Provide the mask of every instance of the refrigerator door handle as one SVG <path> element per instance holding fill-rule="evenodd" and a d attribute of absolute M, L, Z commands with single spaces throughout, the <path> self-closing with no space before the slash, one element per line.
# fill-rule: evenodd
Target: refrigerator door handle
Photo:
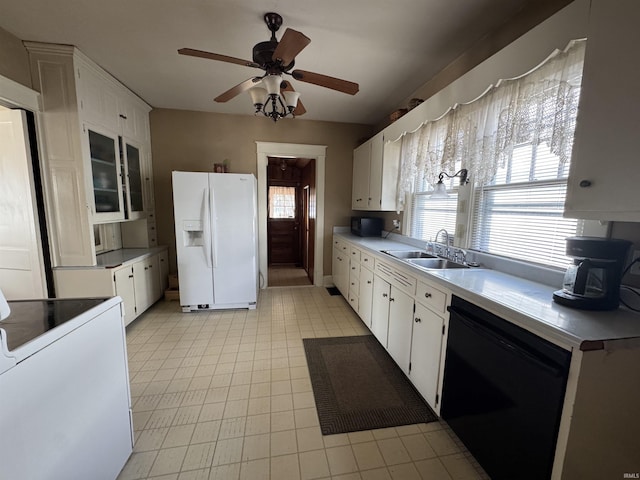
<path fill-rule="evenodd" d="M 211 243 L 210 254 L 212 257 L 212 268 L 217 268 L 217 228 L 215 228 L 217 223 L 216 205 L 215 200 L 215 196 L 212 191 L 209 196 L 210 208 L 210 219 L 212 219 L 211 224 L 215 226 L 210 230 L 211 238 Z"/>
<path fill-rule="evenodd" d="M 206 264 L 208 268 L 212 268 L 212 256 L 211 233 L 210 193 L 210 189 L 206 188 L 203 192 L 203 204 L 202 208 L 203 216 L 202 220 L 203 230 L 203 247 Z"/>

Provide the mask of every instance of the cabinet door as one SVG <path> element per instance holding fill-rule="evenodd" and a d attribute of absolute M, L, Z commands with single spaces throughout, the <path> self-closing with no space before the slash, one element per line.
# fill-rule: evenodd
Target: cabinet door
<path fill-rule="evenodd" d="M 637 190 L 640 179 L 640 171 L 637 167 L 637 153 L 640 149 L 640 123 L 638 113 L 640 106 L 640 65 L 637 60 L 637 46 L 640 42 L 640 30 L 638 26 L 639 9 L 637 0 L 592 0 L 591 5 L 579 107 L 565 205 L 565 215 L 574 218 L 640 222 L 640 211 Z"/>
<path fill-rule="evenodd" d="M 389 321 L 389 304 L 390 284 L 376 275 L 374 275 L 373 286 L 373 296 L 371 322 L 371 331 L 382 345 L 387 348 L 388 329 Z"/>
<path fill-rule="evenodd" d="M 123 171 L 126 172 L 125 179 L 125 188 L 126 208 L 125 217 L 132 220 L 139 219 L 144 216 L 145 207 L 144 203 L 143 170 L 142 146 L 134 141 L 124 137 L 121 141 L 123 164 Z"/>
<path fill-rule="evenodd" d="M 94 208 L 94 223 L 101 223 L 122 220 L 124 219 L 123 199 L 123 192 L 121 180 L 120 156 L 117 136 L 104 130 L 87 125 L 85 128 L 91 167 Z"/>
<path fill-rule="evenodd" d="M 409 377 L 415 387 L 432 408 L 436 409 L 436 397 L 442 345 L 444 320 L 421 304 L 416 302 L 411 343 L 411 366 Z"/>
<path fill-rule="evenodd" d="M 133 267 L 129 266 L 115 271 L 114 273 L 115 289 L 116 295 L 120 296 L 123 300 L 124 312 L 124 322 L 126 326 L 133 321 L 137 316 L 134 280 L 134 274 Z"/>
<path fill-rule="evenodd" d="M 384 139 L 382 131 L 371 139 L 370 173 L 369 176 L 369 197 L 368 206 L 370 210 L 380 210 L 382 203 L 383 166 L 383 147 Z M 391 180 L 396 182 L 396 179 Z"/>
<path fill-rule="evenodd" d="M 409 371 L 411 340 L 414 308 L 414 302 L 413 298 L 391 285 L 389 303 L 388 352 L 404 372 L 408 375 Z"/>
<path fill-rule="evenodd" d="M 87 65 L 83 61 L 78 61 L 78 94 L 80 98 L 80 112 L 83 120 L 109 129 L 115 131 L 119 131 L 118 102 L 118 93 L 115 89 L 112 84 L 93 68 Z"/>
<path fill-rule="evenodd" d="M 367 327 L 371 328 L 372 303 L 373 301 L 373 278 L 374 276 L 372 271 L 362 267 L 360 273 L 360 284 L 359 297 L 358 314 Z"/>
<path fill-rule="evenodd" d="M 357 210 L 364 210 L 368 209 L 369 199 L 369 178 L 370 168 L 371 140 L 354 149 L 353 164 L 352 195 L 352 209 Z"/>
<path fill-rule="evenodd" d="M 348 299 L 349 275 L 349 257 L 341 250 L 334 248 L 334 253 L 332 265 L 333 279 L 335 285 L 344 297 Z"/>
<path fill-rule="evenodd" d="M 149 268 L 146 259 L 133 264 L 134 277 L 136 310 L 138 314 L 143 312 L 152 304 L 151 295 L 151 289 L 149 288 L 148 273 Z"/>

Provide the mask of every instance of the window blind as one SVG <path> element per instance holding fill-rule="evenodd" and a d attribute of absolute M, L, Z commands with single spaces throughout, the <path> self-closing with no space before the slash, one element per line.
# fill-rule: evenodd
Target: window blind
<path fill-rule="evenodd" d="M 456 220 L 457 202 L 458 196 L 456 192 L 449 192 L 449 197 L 442 199 L 430 199 L 431 191 L 414 194 L 412 204 L 411 231 L 410 236 L 416 238 L 427 241 L 431 240 L 436 241 L 435 235 L 438 231 L 443 228 L 453 237 L 456 227 Z M 439 240 L 444 241 L 442 237 Z"/>

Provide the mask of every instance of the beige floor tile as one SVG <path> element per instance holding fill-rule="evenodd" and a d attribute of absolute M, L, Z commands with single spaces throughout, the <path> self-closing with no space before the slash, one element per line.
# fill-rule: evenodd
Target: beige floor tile
<path fill-rule="evenodd" d="M 202 443 L 213 442 L 217 440 L 221 424 L 221 420 L 214 420 L 216 421 L 198 422 L 195 426 L 194 432 L 191 439 L 192 444 Z"/>
<path fill-rule="evenodd" d="M 214 453 L 214 457 L 212 461 L 212 465 L 215 466 L 236 463 L 240 462 L 242 455 L 242 451 L 244 439 L 242 438 L 236 438 L 234 439 L 222 440 L 217 442 L 216 448 Z"/>
<path fill-rule="evenodd" d="M 393 480 L 422 480 L 421 476 L 416 467 L 413 463 L 406 463 L 404 464 L 400 464 L 389 466 L 388 469 Z"/>
<path fill-rule="evenodd" d="M 228 393 L 227 401 L 240 400 L 248 399 L 250 390 L 250 384 L 245 384 L 243 385 L 239 385 L 231 386 L 229 390 L 229 395 Z"/>
<path fill-rule="evenodd" d="M 248 405 L 249 401 L 245 399 L 243 400 L 239 400 L 227 401 L 224 409 L 223 418 L 229 418 L 243 416 L 247 416 Z"/>
<path fill-rule="evenodd" d="M 394 438 L 384 439 L 377 441 L 378 447 L 379 448 L 387 466 L 392 465 L 410 462 L 412 460 L 399 437 Z"/>
<path fill-rule="evenodd" d="M 267 397 L 271 395 L 271 383 L 267 382 L 262 383 L 254 383 L 250 384 L 250 393 L 249 398 Z"/>
<path fill-rule="evenodd" d="M 244 437 L 244 446 L 242 456 L 242 461 L 257 460 L 255 459 L 268 458 L 270 455 L 270 434 L 259 434 L 261 435 L 256 435 Z"/>
<path fill-rule="evenodd" d="M 117 480 L 130 480 L 146 478 L 152 467 L 159 451 L 150 451 L 148 452 L 134 452 L 130 457 L 120 474 Z"/>
<path fill-rule="evenodd" d="M 195 406 L 179 407 L 173 420 L 172 425 L 183 425 L 187 424 L 196 423 L 200 416 L 202 406 L 197 405 Z"/>
<path fill-rule="evenodd" d="M 319 427 L 306 427 L 308 428 L 297 429 L 296 432 L 298 447 L 298 451 L 303 452 L 325 448 L 325 446 L 321 432 Z"/>
<path fill-rule="evenodd" d="M 271 395 L 271 412 L 279 412 L 284 411 L 293 410 L 293 399 L 292 394 L 285 394 L 281 395 Z"/>
<path fill-rule="evenodd" d="M 348 433 L 349 441 L 353 444 L 365 442 L 369 442 L 375 440 L 371 430 L 364 430 L 366 431 L 352 432 Z"/>
<path fill-rule="evenodd" d="M 407 450 L 412 460 L 414 461 L 432 458 L 437 455 L 422 433 L 412 435 L 408 435 L 400 437 L 403 444 Z"/>
<path fill-rule="evenodd" d="M 275 432 L 271 433 L 271 437 L 270 441 L 271 445 L 271 457 L 288 454 L 296 453 L 298 450 L 296 435 L 296 430 L 287 430 L 285 431 Z"/>
<path fill-rule="evenodd" d="M 156 450 L 160 449 L 169 430 L 169 427 L 153 429 L 143 431 L 138 435 L 136 437 L 133 452 L 139 452 Z"/>
<path fill-rule="evenodd" d="M 234 464 L 224 465 L 212 467 L 210 475 L 209 480 L 238 480 L 240 475 L 241 463 L 236 463 Z"/>
<path fill-rule="evenodd" d="M 448 455 L 460 452 L 460 448 L 456 444 L 450 435 L 444 430 L 433 431 L 424 433 L 427 440 L 437 455 Z"/>
<path fill-rule="evenodd" d="M 156 476 L 179 472 L 184 458 L 186 454 L 187 448 L 186 446 L 172 448 L 159 450 L 148 476 Z"/>
<path fill-rule="evenodd" d="M 177 476 L 177 480 L 209 480 L 210 474 L 210 468 L 203 469 L 193 470 L 182 472 Z"/>
<path fill-rule="evenodd" d="M 309 392 L 295 393 L 293 395 L 293 404 L 295 409 L 311 408 L 315 406 L 315 400 L 312 392 L 310 390 Z"/>
<path fill-rule="evenodd" d="M 323 440 L 326 448 L 338 446 L 349 445 L 350 443 L 348 434 L 345 433 L 343 434 L 323 435 Z"/>
<path fill-rule="evenodd" d="M 291 454 L 289 455 L 284 455 L 271 458 L 271 480 L 300 480 L 300 471 L 298 458 L 298 454 Z"/>
<path fill-rule="evenodd" d="M 385 467 L 375 469 L 363 471 L 361 473 L 362 480 L 393 480 L 387 468 Z M 430 478 L 425 480 L 441 480 L 434 476 L 433 479 Z"/>
<path fill-rule="evenodd" d="M 246 418 L 246 422 L 245 435 L 254 435 L 268 433 L 271 431 L 271 414 L 262 414 L 260 415 L 251 415 Z"/>
<path fill-rule="evenodd" d="M 318 426 L 319 422 L 316 410 L 315 408 L 307 408 L 303 409 L 294 410 L 295 422 L 296 428 L 302 428 L 314 426 Z"/>
<path fill-rule="evenodd" d="M 352 450 L 350 445 L 329 448 L 327 448 L 326 453 L 330 470 L 331 476 L 355 472 L 359 470 Z"/>
<path fill-rule="evenodd" d="M 211 466 L 213 459 L 216 446 L 215 441 L 210 443 L 203 443 L 189 446 L 182 465 L 182 470 L 191 470 L 207 468 Z"/>
<path fill-rule="evenodd" d="M 248 403 L 248 407 L 247 414 L 250 415 L 265 414 L 271 412 L 271 397 L 261 397 L 259 398 L 250 398 Z"/>
<path fill-rule="evenodd" d="M 270 463 L 268 458 L 261 459 L 244 462 L 241 463 L 240 480 L 270 480 Z"/>
<path fill-rule="evenodd" d="M 371 442 L 352 444 L 352 448 L 359 470 L 366 470 L 384 467 L 385 466 L 385 462 L 379 449 L 377 443 L 375 441 Z"/>
<path fill-rule="evenodd" d="M 317 450 L 314 451 L 299 453 L 299 456 L 301 475 L 302 480 L 306 480 L 319 479 L 324 477 L 328 477 L 330 473 L 325 450 Z"/>
<path fill-rule="evenodd" d="M 224 401 L 219 403 L 212 403 L 203 405 L 200 411 L 200 415 L 198 419 L 199 422 L 205 422 L 222 419 L 224 411 L 225 405 Z"/>
<path fill-rule="evenodd" d="M 271 431 L 273 432 L 294 429 L 296 426 L 294 415 L 294 411 L 290 410 L 286 411 L 280 412 L 275 412 L 271 413 Z"/>
<path fill-rule="evenodd" d="M 415 465 L 423 479 L 453 480 L 449 474 L 441 461 L 437 458 L 429 459 L 415 462 Z"/>
<path fill-rule="evenodd" d="M 162 446 L 163 449 L 181 446 L 189 445 L 196 425 L 194 424 L 175 426 L 169 428 L 163 443 Z"/>
<path fill-rule="evenodd" d="M 166 427 L 169 427 L 172 423 L 176 415 L 178 408 L 170 408 L 168 409 L 162 409 L 153 411 L 151 415 L 146 423 L 145 428 L 150 429 Z"/>
<path fill-rule="evenodd" d="M 218 437 L 219 440 L 241 437 L 245 435 L 246 417 L 236 417 L 232 418 L 228 418 L 221 421 Z"/>
<path fill-rule="evenodd" d="M 312 388 L 311 384 L 310 379 L 306 378 L 296 378 L 291 380 L 292 392 L 295 393 L 312 392 Z"/>

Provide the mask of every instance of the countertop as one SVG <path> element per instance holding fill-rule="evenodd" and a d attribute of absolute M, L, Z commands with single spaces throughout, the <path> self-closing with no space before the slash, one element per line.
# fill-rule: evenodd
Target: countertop
<path fill-rule="evenodd" d="M 110 298 L 54 299 L 12 301 L 8 302 L 11 309 L 10 315 L 0 322 L 0 373 L 5 371 L 108 309 L 118 305 L 122 301 L 120 297 Z"/>
<path fill-rule="evenodd" d="M 96 255 L 96 265 L 92 266 L 80 267 L 76 266 L 72 267 L 56 267 L 56 269 L 71 269 L 75 270 L 82 269 L 100 269 L 113 268 L 135 262 L 158 253 L 162 251 L 167 250 L 168 246 L 156 246 L 158 247 L 140 248 L 125 248 L 102 253 Z"/>
<path fill-rule="evenodd" d="M 575 347 L 586 350 L 606 348 L 604 342 L 616 340 L 631 339 L 640 343 L 640 314 L 621 307 L 616 310 L 600 312 L 573 309 L 555 303 L 552 299 L 552 292 L 561 288 L 531 281 L 494 270 L 482 268 L 432 270 L 425 271 L 393 257 L 385 255 L 384 261 L 409 271 L 417 278 L 427 279 L 443 286 L 454 294 L 471 302 L 524 328 L 548 339 L 565 348 Z M 347 233 L 334 233 L 359 247 L 377 253 L 387 249 L 411 250 L 417 247 L 384 238 L 360 237 Z"/>

